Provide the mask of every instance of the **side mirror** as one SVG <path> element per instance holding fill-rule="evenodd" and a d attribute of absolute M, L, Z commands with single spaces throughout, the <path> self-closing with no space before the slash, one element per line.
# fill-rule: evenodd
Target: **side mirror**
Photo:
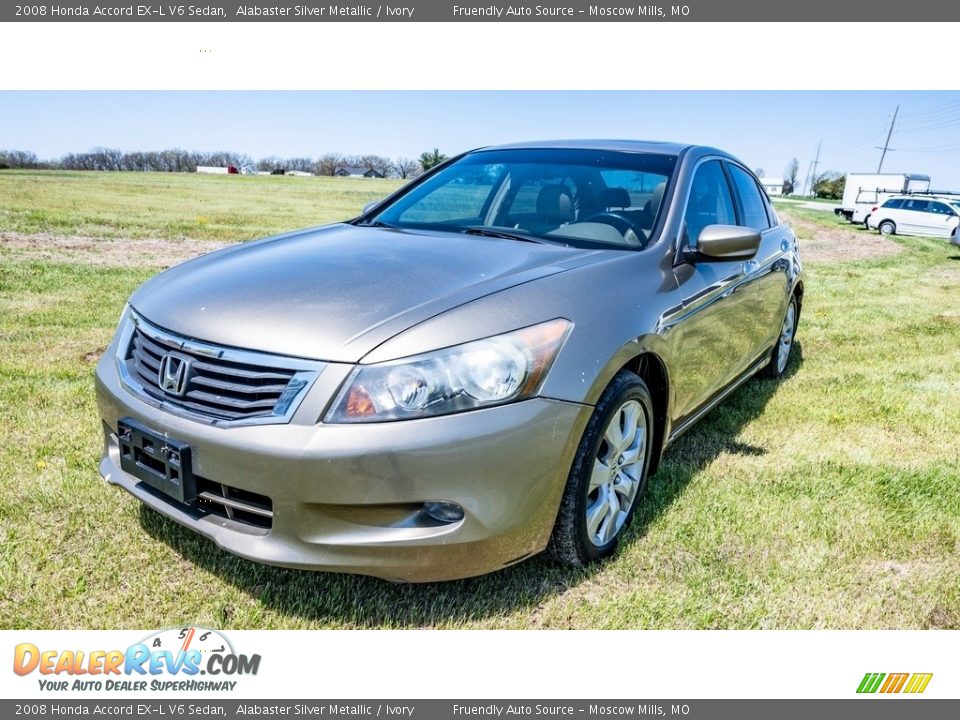
<path fill-rule="evenodd" d="M 716 224 L 707 226 L 701 231 L 696 243 L 696 255 L 715 260 L 742 260 L 749 259 L 755 256 L 759 249 L 761 238 L 760 232 L 754 229 L 738 226 Z"/>
<path fill-rule="evenodd" d="M 377 200 L 366 203 L 362 208 L 361 214 L 365 214 L 373 209 L 382 202 L 382 198 L 381 200 Z"/>

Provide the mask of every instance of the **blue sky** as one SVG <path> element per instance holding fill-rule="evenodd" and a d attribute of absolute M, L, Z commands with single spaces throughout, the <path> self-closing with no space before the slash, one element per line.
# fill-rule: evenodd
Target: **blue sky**
<path fill-rule="evenodd" d="M 414 157 L 435 146 L 448 154 L 483 145 L 531 139 L 576 138 L 638 138 L 711 144 L 732 152 L 754 168 L 763 168 L 767 175 L 780 176 L 792 156 L 800 160 L 802 181 L 822 137 L 821 170 L 874 172 L 895 106 L 901 109 L 883 170 L 928 173 L 937 188 L 960 188 L 960 92 L 685 91 L 671 92 L 623 91 L 585 92 L 312 91 L 296 92 L 63 92 L 0 92 L 0 147 L 31 150 L 46 158 L 102 145 L 129 150 L 180 147 L 191 150 L 233 150 L 254 156 L 317 156 L 329 151 Z"/>

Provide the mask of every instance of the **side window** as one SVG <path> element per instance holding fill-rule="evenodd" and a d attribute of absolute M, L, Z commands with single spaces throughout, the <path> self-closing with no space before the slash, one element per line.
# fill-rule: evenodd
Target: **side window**
<path fill-rule="evenodd" d="M 930 202 L 928 212 L 944 215 L 952 215 L 953 213 L 945 204 L 937 202 Z"/>
<path fill-rule="evenodd" d="M 883 204 L 883 207 L 889 209 L 901 209 L 905 201 L 901 198 L 896 199 L 892 199 Z"/>
<path fill-rule="evenodd" d="M 694 176 L 684 218 L 685 222 L 685 242 L 689 245 L 694 245 L 704 227 L 713 224 L 723 224 L 732 225 L 737 224 L 733 201 L 727 179 L 719 161 L 711 160 L 700 165 Z"/>
<path fill-rule="evenodd" d="M 741 225 L 761 231 L 768 229 L 770 224 L 765 205 L 759 189 L 752 176 L 741 168 L 732 164 L 727 164 L 740 201 L 740 207 L 742 212 Z"/>
<path fill-rule="evenodd" d="M 909 199 L 904 204 L 903 209 L 912 211 L 923 212 L 927 211 L 929 202 L 925 200 Z"/>

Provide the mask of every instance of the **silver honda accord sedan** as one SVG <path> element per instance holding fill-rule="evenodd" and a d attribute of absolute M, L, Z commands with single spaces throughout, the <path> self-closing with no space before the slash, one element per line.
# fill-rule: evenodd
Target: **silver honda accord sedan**
<path fill-rule="evenodd" d="M 725 152 L 706 147 L 631 141 L 566 141 L 483 148 L 451 159 L 350 220 L 233 246 L 179 265 L 149 280 L 133 294 L 95 376 L 105 444 L 100 473 L 150 507 L 243 557 L 280 566 L 369 574 L 396 581 L 437 581 L 477 575 L 514 564 L 544 550 L 563 563 L 580 567 L 614 553 L 668 444 L 758 371 L 777 379 L 788 365 L 803 298 L 803 277 L 795 236 L 779 219 L 751 171 Z"/>

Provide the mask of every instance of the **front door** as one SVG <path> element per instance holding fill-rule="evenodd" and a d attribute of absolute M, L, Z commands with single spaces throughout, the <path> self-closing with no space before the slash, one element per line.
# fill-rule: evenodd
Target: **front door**
<path fill-rule="evenodd" d="M 927 214 L 926 212 L 929 229 L 926 234 L 937 237 L 950 237 L 954 228 L 955 228 L 960 220 L 957 215 L 946 203 L 938 201 L 930 201 Z"/>
<path fill-rule="evenodd" d="M 755 303 L 749 281 L 750 265 L 741 261 L 711 261 L 699 260 L 695 263 L 684 263 L 675 268 L 676 279 L 682 294 L 682 305 L 676 314 L 673 336 L 674 356 L 681 359 L 674 369 L 675 387 L 674 420 L 681 423 L 746 369 L 753 345 L 753 308 Z M 684 218 L 685 224 L 682 241 L 693 249 L 702 228 L 713 224 L 737 225 L 737 219 L 733 196 L 726 174 L 719 160 L 707 160 L 696 169 Z"/>

